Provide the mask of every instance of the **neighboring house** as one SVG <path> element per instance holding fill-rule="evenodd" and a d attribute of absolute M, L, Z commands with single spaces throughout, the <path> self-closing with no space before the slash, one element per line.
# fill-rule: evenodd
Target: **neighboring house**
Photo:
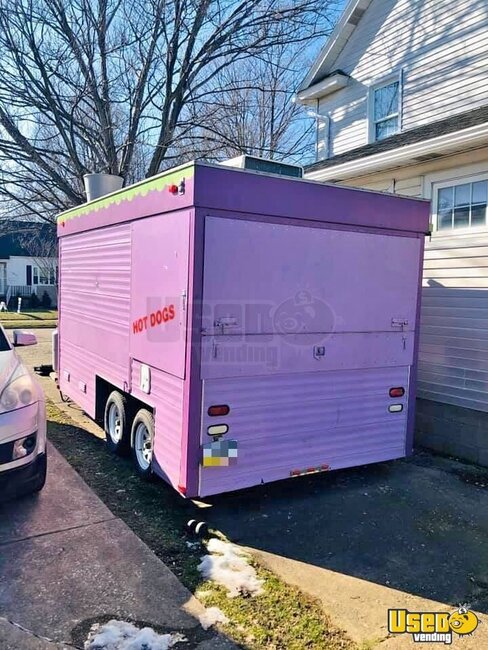
<path fill-rule="evenodd" d="M 317 114 L 317 162 L 306 169 L 307 178 L 432 199 L 432 235 L 426 241 L 419 372 L 418 439 L 426 445 L 488 466 L 488 1 L 482 0 L 350 0 L 338 24 L 297 93 L 299 100 Z"/>
<path fill-rule="evenodd" d="M 16 299 L 19 295 L 24 298 L 30 298 L 33 292 L 41 299 L 45 290 L 50 295 L 53 307 L 57 305 L 57 257 L 52 255 L 46 255 L 46 251 L 53 252 L 52 243 L 49 239 L 52 235 L 52 231 L 41 224 L 18 225 L 5 222 L 0 222 L 0 301 L 7 301 L 10 310 L 17 307 Z"/>

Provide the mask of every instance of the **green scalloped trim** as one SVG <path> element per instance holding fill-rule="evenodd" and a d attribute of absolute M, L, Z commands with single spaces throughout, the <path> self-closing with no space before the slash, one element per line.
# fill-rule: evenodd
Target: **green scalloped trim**
<path fill-rule="evenodd" d="M 60 214 L 57 218 L 59 222 L 64 222 L 103 209 L 112 205 L 132 200 L 137 197 L 146 195 L 152 191 L 160 191 L 169 185 L 173 184 L 177 185 L 183 178 L 187 179 L 193 177 L 194 173 L 194 164 L 172 172 L 164 173 L 155 177 L 114 193 L 78 207 L 73 208 Z"/>

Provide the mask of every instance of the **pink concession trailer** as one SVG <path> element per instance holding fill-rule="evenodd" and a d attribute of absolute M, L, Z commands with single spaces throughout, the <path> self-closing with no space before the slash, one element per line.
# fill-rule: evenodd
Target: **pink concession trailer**
<path fill-rule="evenodd" d="M 396 459 L 412 453 L 420 290 L 424 237 L 429 221 L 429 204 L 423 201 L 212 165 L 190 163 L 70 210 L 59 216 L 60 259 L 59 388 L 105 427 L 108 445 L 115 453 L 132 452 L 137 470 L 144 476 L 159 475 L 186 497 L 206 496 L 309 473 Z"/>

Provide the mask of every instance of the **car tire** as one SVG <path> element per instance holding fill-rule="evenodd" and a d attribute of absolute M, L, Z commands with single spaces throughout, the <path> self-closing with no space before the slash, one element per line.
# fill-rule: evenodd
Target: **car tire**
<path fill-rule="evenodd" d="M 110 393 L 105 406 L 104 417 L 104 428 L 107 446 L 112 453 L 119 455 L 127 455 L 129 448 L 128 421 L 128 413 L 127 402 L 124 396 L 116 390 Z"/>
<path fill-rule="evenodd" d="M 155 427 L 153 414 L 145 409 L 140 409 L 136 414 L 133 421 L 131 431 L 131 439 L 132 455 L 136 471 L 145 480 L 152 480 L 154 476 L 152 465 Z"/>

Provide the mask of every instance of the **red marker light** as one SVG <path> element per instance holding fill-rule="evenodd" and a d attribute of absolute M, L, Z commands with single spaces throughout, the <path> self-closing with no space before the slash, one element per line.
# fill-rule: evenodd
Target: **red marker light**
<path fill-rule="evenodd" d="M 208 408 L 208 415 L 211 416 L 224 416 L 229 414 L 230 410 L 230 409 L 228 405 L 213 405 Z"/>
<path fill-rule="evenodd" d="M 178 194 L 178 186 L 174 184 L 173 184 L 169 186 L 168 190 L 172 195 Z"/>
<path fill-rule="evenodd" d="M 389 396 L 393 398 L 396 398 L 403 397 L 405 393 L 405 389 L 402 387 L 394 387 L 389 390 Z"/>

